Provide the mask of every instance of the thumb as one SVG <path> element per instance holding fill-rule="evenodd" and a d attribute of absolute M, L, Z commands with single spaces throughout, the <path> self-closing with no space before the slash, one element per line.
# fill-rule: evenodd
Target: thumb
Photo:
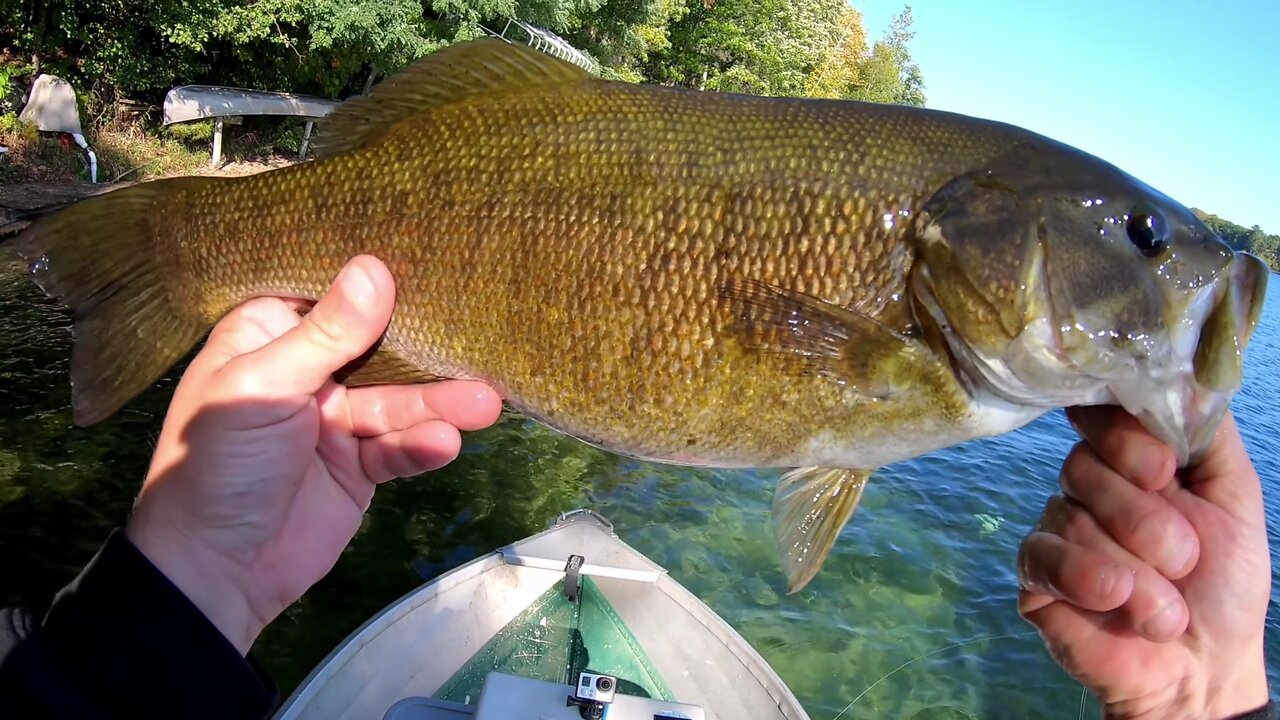
<path fill-rule="evenodd" d="M 1218 506 L 1238 520 L 1252 525 L 1263 523 L 1263 503 L 1261 483 L 1246 450 L 1233 414 L 1229 411 L 1221 422 L 1202 460 L 1196 465 L 1184 470 L 1184 486 L 1192 493 Z"/>
<path fill-rule="evenodd" d="M 272 373 L 270 388 L 262 388 L 267 396 L 290 397 L 317 392 L 343 366 L 362 355 L 379 339 L 390 321 L 394 305 L 395 290 L 393 277 L 382 262 L 370 256 L 357 256 L 346 264 L 327 293 L 297 325 L 274 341 L 253 352 L 237 358 L 230 364 L 256 367 L 285 368 L 289 371 Z"/>

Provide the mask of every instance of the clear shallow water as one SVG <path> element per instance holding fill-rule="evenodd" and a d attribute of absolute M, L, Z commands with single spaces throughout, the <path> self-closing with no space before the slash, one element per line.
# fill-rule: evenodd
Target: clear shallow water
<path fill-rule="evenodd" d="M 803 592 L 787 597 L 769 536 L 768 510 L 775 473 L 696 471 L 619 459 L 512 416 L 490 430 L 468 435 L 462 458 L 441 472 L 392 484 L 378 494 L 361 532 L 332 573 L 264 634 L 256 649 L 285 692 L 366 617 L 427 578 L 539 529 L 559 511 L 590 505 L 610 517 L 622 538 L 657 561 L 747 637 L 779 672 L 815 718 L 994 718 L 1077 717 L 1082 701 L 1081 689 L 1050 660 L 1038 638 L 1016 613 L 1016 548 L 1055 488 L 1059 464 L 1076 439 L 1059 412 L 1016 432 L 960 446 L 878 472 L 822 573 Z M 115 418 L 91 429 L 73 428 L 69 415 L 67 317 L 34 293 L 16 265 L 0 264 L 0 602 L 41 605 L 86 562 L 111 528 L 125 521 L 180 367 Z M 1246 386 L 1233 406 L 1266 489 L 1268 527 L 1275 550 L 1280 548 L 1280 292 L 1272 292 L 1246 364 Z M 1280 611 L 1274 590 L 1267 637 L 1269 673 L 1280 681 Z M 1096 717 L 1096 705 L 1088 701 L 1085 716 Z"/>

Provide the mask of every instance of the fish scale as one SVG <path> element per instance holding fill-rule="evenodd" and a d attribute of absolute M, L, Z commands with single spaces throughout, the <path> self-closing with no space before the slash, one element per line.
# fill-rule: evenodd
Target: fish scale
<path fill-rule="evenodd" d="M 792 461 L 797 439 L 844 427 L 852 444 L 937 400 L 938 391 L 865 407 L 824 377 L 794 377 L 783 360 L 757 356 L 734 346 L 731 314 L 723 309 L 716 287 L 729 278 L 755 279 L 847 306 L 885 311 L 889 295 L 903 295 L 909 251 L 900 225 L 885 231 L 882 215 L 922 204 L 926 187 L 860 185 L 876 147 L 861 155 L 842 138 L 868 137 L 854 130 L 831 131 L 835 105 L 807 113 L 773 104 L 755 104 L 626 86 L 601 86 L 588 93 L 557 92 L 554 105 L 542 92 L 488 96 L 426 112 L 411 126 L 393 128 L 380 145 L 197 192 L 182 213 L 173 213 L 203 263 L 191 262 L 209 322 L 248 296 L 285 292 L 318 298 L 347 256 L 375 254 L 394 271 L 401 299 L 387 336 L 430 375 L 480 377 L 494 383 L 515 407 L 591 442 L 652 459 L 684 458 L 707 464 L 778 465 Z M 824 160 L 821 181 L 799 182 L 814 164 L 810 147 L 780 148 L 770 127 L 783 120 L 795 139 L 809 138 L 819 148 L 840 144 L 845 161 Z M 711 127 L 734 127 L 739 149 L 690 152 L 702 130 L 685 122 L 684 104 Z M 842 225 L 815 213 L 828 207 L 855 210 Z M 666 104 L 662 115 L 634 111 L 657 101 Z M 633 121 L 635 116 L 666 119 L 653 125 Z M 219 219 L 247 216 L 255 219 L 239 225 Z M 902 330 L 902 312 L 885 314 Z"/>
<path fill-rule="evenodd" d="M 1184 268 L 1219 294 L 1200 362 L 1218 401 L 1238 387 L 1237 365 L 1224 355 L 1251 331 L 1249 292 L 1260 298 L 1260 281 L 1180 207 L 1098 159 L 1016 127 L 935 111 L 855 102 L 748 97 L 606 81 L 528 48 L 483 39 L 434 53 L 336 110 L 323 123 L 316 160 L 247 177 L 164 179 L 89 199 L 34 225 L 16 241 L 46 291 L 77 309 L 79 335 L 71 358 L 76 422 L 96 423 L 153 382 L 233 306 L 263 294 L 316 300 L 351 256 L 370 253 L 384 261 L 397 281 L 397 308 L 378 351 L 339 377 L 349 384 L 478 377 L 496 387 L 514 409 L 611 452 L 668 462 L 715 466 L 788 468 L 775 497 L 775 531 L 793 592 L 813 576 L 877 467 L 978 437 L 1006 432 L 1053 408 L 1072 387 L 1071 401 L 1097 403 L 1124 389 L 1080 371 L 1112 364 L 1092 333 L 1067 345 L 1043 333 L 1069 316 L 1138 324 L 1166 315 L 1194 329 L 1203 319 L 1179 277 Z M 1094 203 L 1103 196 L 1157 203 L 1181 223 L 1176 264 L 1159 266 L 1104 228 L 1125 226 Z M 129 326 L 142 347 L 123 348 L 105 328 Z M 94 244 L 90 227 L 110 227 L 112 243 Z M 1047 308 L 1055 296 L 1089 301 L 1079 307 Z M 1227 286 L 1238 302 L 1218 303 Z"/>

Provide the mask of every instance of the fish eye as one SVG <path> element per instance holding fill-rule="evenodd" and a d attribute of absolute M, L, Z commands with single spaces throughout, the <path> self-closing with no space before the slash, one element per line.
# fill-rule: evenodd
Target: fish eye
<path fill-rule="evenodd" d="M 1135 207 L 1130 213 L 1125 227 L 1130 240 L 1145 257 L 1152 258 L 1160 255 L 1168 244 L 1167 227 L 1162 217 L 1152 208 L 1142 205 Z"/>

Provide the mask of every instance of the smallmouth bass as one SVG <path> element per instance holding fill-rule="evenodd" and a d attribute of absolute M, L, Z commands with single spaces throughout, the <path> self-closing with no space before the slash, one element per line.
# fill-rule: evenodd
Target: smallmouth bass
<path fill-rule="evenodd" d="M 317 300 L 349 257 L 367 252 L 385 262 L 397 280 L 397 310 L 376 353 L 342 380 L 350 385 L 469 377 L 489 382 L 519 412 L 609 451 L 656 461 L 706 466 L 787 468 L 775 493 L 774 528 L 791 592 L 809 583 L 855 509 L 872 470 L 979 437 L 1008 432 L 1057 407 L 1105 403 L 1122 405 L 1178 451 L 1182 464 L 1196 461 L 1241 382 L 1243 354 L 1261 309 L 1268 273 L 1259 259 L 1229 249 L 1183 206 L 1100 159 L 1017 127 L 937 111 L 848 101 L 750 97 L 609 82 L 529 48 L 483 39 L 435 52 L 339 108 L 323 123 L 316 161 L 246 177 L 161 179 L 91 198 L 34 224 L 13 242 L 45 292 L 74 309 L 73 404 L 76 423 L 90 425 L 111 415 L 183 357 L 230 308 L 257 295 Z"/>

